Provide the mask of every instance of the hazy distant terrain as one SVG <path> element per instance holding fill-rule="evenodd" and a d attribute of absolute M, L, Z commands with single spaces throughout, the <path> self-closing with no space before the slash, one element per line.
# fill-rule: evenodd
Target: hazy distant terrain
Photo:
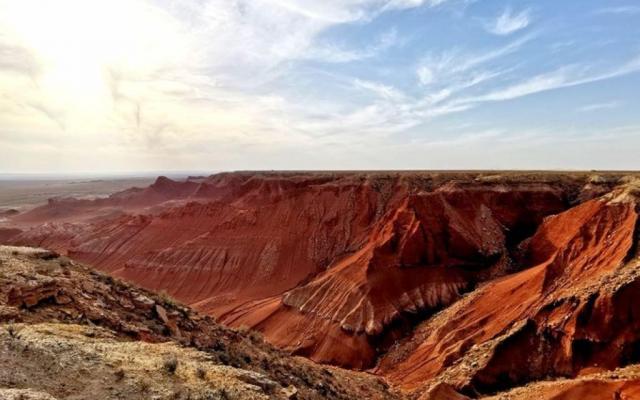
<path fill-rule="evenodd" d="M 147 177 L 128 177 L 124 178 L 86 179 L 88 178 L 74 179 L 6 179 L 0 178 L 0 209 L 12 209 L 24 210 L 47 202 L 48 198 L 61 197 L 91 198 L 105 196 L 134 186 L 145 187 L 152 183 L 155 179 Z"/>

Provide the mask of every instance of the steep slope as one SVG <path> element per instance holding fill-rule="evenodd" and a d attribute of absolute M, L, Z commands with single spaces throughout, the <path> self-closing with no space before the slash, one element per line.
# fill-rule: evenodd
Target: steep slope
<path fill-rule="evenodd" d="M 0 360 L 3 366 L 0 372 L 0 387 L 44 391 L 58 398 L 152 398 L 154 394 L 162 398 L 290 398 L 295 392 L 298 398 L 380 398 L 394 398 L 380 381 L 366 374 L 321 367 L 301 358 L 295 358 L 264 343 L 259 336 L 222 327 L 209 317 L 200 315 L 170 299 L 115 280 L 49 251 L 37 249 L 0 246 Z"/>
<path fill-rule="evenodd" d="M 274 343 L 320 361 L 361 368 L 371 365 L 379 351 L 396 338 L 411 320 L 451 303 L 477 282 L 506 272 L 511 267 L 510 248 L 515 236 L 536 226 L 545 215 L 563 209 L 561 193 L 546 187 L 514 186 L 507 190 L 497 185 L 488 187 L 480 185 L 446 185 L 431 192 L 424 192 L 410 195 L 396 208 L 383 217 L 373 229 L 365 245 L 359 250 L 340 259 L 308 283 L 286 292 L 283 296 L 254 304 L 224 315 L 223 321 L 257 327 Z"/>
<path fill-rule="evenodd" d="M 634 365 L 629 367 L 622 368 L 609 372 L 591 374 L 573 379 L 562 379 L 551 382 L 539 382 L 493 396 L 484 398 L 488 400 L 536 400 L 540 399 L 557 400 L 571 400 L 575 399 L 590 400 L 613 399 L 635 399 L 640 398 L 640 365 Z"/>
<path fill-rule="evenodd" d="M 631 297 L 640 284 L 637 254 L 637 199 L 626 192 L 616 197 L 608 196 L 588 202 L 546 220 L 526 245 L 527 259 L 531 266 L 523 271 L 490 282 L 417 328 L 411 337 L 385 354 L 376 370 L 406 390 L 427 390 L 438 382 L 445 382 L 467 394 L 494 392 L 548 376 L 577 376 L 583 369 L 595 367 L 609 369 L 638 361 L 637 343 L 640 338 L 640 313 Z"/>
<path fill-rule="evenodd" d="M 19 232 L 7 241 L 49 247 L 95 266 L 114 275 L 169 294 L 231 326 L 256 328 L 275 346 L 318 362 L 359 369 L 370 368 L 412 398 L 459 398 L 484 396 L 542 379 L 572 378 L 580 391 L 582 376 L 640 362 L 638 312 L 632 296 L 638 289 L 638 185 L 633 174 L 610 174 L 592 177 L 588 174 L 490 173 L 229 173 L 178 183 L 160 178 L 153 188 L 128 190 L 87 206 L 74 221 L 73 212 L 53 223 L 21 225 L 44 209 L 23 213 Z M 611 379 L 602 389 L 617 391 L 621 380 Z"/>
<path fill-rule="evenodd" d="M 190 181 L 182 182 L 177 182 L 161 176 L 152 184 L 145 188 L 133 188 L 113 194 L 105 198 L 90 199 L 60 198 L 52 198 L 44 205 L 18 215 L 13 215 L 12 222 L 22 227 L 28 227 L 35 224 L 58 222 L 71 222 L 88 221 L 121 215 L 127 212 L 154 212 L 153 207 L 168 202 L 182 200 L 193 196 L 200 186 L 198 183 Z"/>
<path fill-rule="evenodd" d="M 165 290 L 171 295 L 234 326 L 250 326 L 261 330 L 272 343 L 319 361 L 360 368 L 372 366 L 377 354 L 405 330 L 408 322 L 449 304 L 480 281 L 510 271 L 512 254 L 517 243 L 533 232 L 544 216 L 565 210 L 584 184 L 580 177 L 546 181 L 537 178 L 517 176 L 507 183 L 468 174 L 291 174 L 221 174 L 179 189 L 161 177 L 151 190 L 155 194 L 161 187 L 186 203 L 164 203 L 143 214 L 130 214 L 88 222 L 39 225 L 13 238 L 10 242 L 54 248 L 115 275 L 156 290 Z M 148 190 L 136 190 L 130 193 L 112 195 L 107 201 L 138 205 L 141 199 L 149 199 Z"/>
<path fill-rule="evenodd" d="M 0 372 L 0 386 L 11 386 L 11 389 L 0 389 L 0 398 L 28 399 L 27 390 L 50 399 L 56 398 L 145 399 L 153 398 L 198 399 L 215 399 L 228 398 L 254 400 L 287 399 L 287 391 L 265 377 L 246 370 L 216 364 L 209 359 L 205 353 L 179 347 L 172 343 L 154 344 L 141 342 L 121 341 L 109 331 L 94 327 L 78 325 L 48 323 L 31 325 L 16 324 L 7 329 L 0 329 L 0 363 L 4 366 Z M 259 382 L 266 388 L 271 384 L 270 394 L 260 387 Z M 15 397 L 9 396 L 12 391 L 19 391 Z"/>

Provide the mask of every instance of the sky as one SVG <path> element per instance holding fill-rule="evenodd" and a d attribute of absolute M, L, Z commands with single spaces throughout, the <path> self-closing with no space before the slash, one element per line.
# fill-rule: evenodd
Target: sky
<path fill-rule="evenodd" d="M 97 173 L 143 171 L 191 171 L 308 169 L 640 169 L 640 3 L 636 0 L 539 0 L 535 1 L 439 0 L 0 0 L 0 173 Z"/>

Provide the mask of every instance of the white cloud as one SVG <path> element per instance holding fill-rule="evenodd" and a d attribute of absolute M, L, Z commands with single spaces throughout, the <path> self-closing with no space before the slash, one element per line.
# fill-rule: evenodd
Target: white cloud
<path fill-rule="evenodd" d="M 528 34 L 501 47 L 480 52 L 470 52 L 455 48 L 438 54 L 431 53 L 424 57 L 418 65 L 416 72 L 419 82 L 424 85 L 428 85 L 434 83 L 445 83 L 449 85 L 457 81 L 463 80 L 468 81 L 470 70 L 481 75 L 487 73 L 476 71 L 475 69 L 500 58 L 518 51 L 522 46 L 534 38 L 536 34 Z"/>
<path fill-rule="evenodd" d="M 419 66 L 416 72 L 419 80 L 422 85 L 427 85 L 431 84 L 434 80 L 434 73 L 430 67 L 426 65 L 422 65 L 420 66 Z"/>
<path fill-rule="evenodd" d="M 507 8 L 495 20 L 486 26 L 486 29 L 490 32 L 497 35 L 507 35 L 526 28 L 531 23 L 530 10 L 526 9 L 517 14 L 513 14 L 511 9 Z"/>
<path fill-rule="evenodd" d="M 504 88 L 498 89 L 484 95 L 462 101 L 469 102 L 498 101 L 509 100 L 541 92 L 591 83 L 622 76 L 639 71 L 640 71 L 640 56 L 638 56 L 619 67 L 604 71 L 595 73 L 587 66 L 581 66 L 575 65 L 569 66 L 565 66 L 550 72 L 537 75 L 524 81 Z"/>
<path fill-rule="evenodd" d="M 323 2 L 299 0 L 262 0 L 271 6 L 275 6 L 287 11 L 304 17 L 312 20 L 316 20 L 331 24 L 351 22 L 362 18 L 365 14 L 365 9 L 362 2 L 358 1 L 350 1 L 348 0 L 340 2 L 336 1 L 323 1 Z"/>
<path fill-rule="evenodd" d="M 310 47 L 308 51 L 300 56 L 301 59 L 309 59 L 332 63 L 344 63 L 356 61 L 374 57 L 388 49 L 398 44 L 400 40 L 397 33 L 396 29 L 390 29 L 382 34 L 375 42 L 362 49 L 345 49 L 332 44 L 321 44 Z"/>
<path fill-rule="evenodd" d="M 599 14 L 611 14 L 630 15 L 634 15 L 640 13 L 640 6 L 619 6 L 617 7 L 608 7 L 599 9 L 594 13 Z"/>
<path fill-rule="evenodd" d="M 473 102 L 460 102 L 460 95 L 463 91 L 480 86 L 509 72 L 505 69 L 489 70 L 486 64 L 516 51 L 533 38 L 531 34 L 498 48 L 476 53 L 466 53 L 459 49 L 455 49 L 438 54 L 431 54 L 425 57 L 416 68 L 416 74 L 421 86 L 416 93 L 403 92 L 390 85 L 368 80 L 354 79 L 352 84 L 357 88 L 373 93 L 375 97 L 372 103 L 358 106 L 351 110 L 328 115 L 320 121 L 305 125 L 305 131 L 321 133 L 330 136 L 339 135 L 343 137 L 356 131 L 358 136 L 353 140 L 362 140 L 362 137 L 387 137 L 404 130 L 411 129 L 439 117 L 468 110 L 476 106 Z"/>
<path fill-rule="evenodd" d="M 443 4 L 449 0 L 389 0 L 384 8 L 389 9 L 402 9 L 413 8 L 425 5 L 430 7 L 434 7 Z"/>
<path fill-rule="evenodd" d="M 444 0 L 181 0 L 58 0 L 54 2 L 0 0 L 0 141 L 8 156 L 0 160 L 0 169 L 46 169 L 51 159 L 60 160 L 58 168 L 109 169 L 118 164 L 127 169 L 186 169 L 198 165 L 205 168 L 313 167 L 327 161 L 319 147 L 359 149 L 377 162 L 397 136 L 420 129 L 435 118 L 478 107 L 482 102 L 507 100 L 521 96 L 625 74 L 640 69 L 640 59 L 600 73 L 578 65 L 520 79 L 502 88 L 516 66 L 505 57 L 514 54 L 537 35 L 531 32 L 501 47 L 470 51 L 460 48 L 428 54 L 401 67 L 390 62 L 386 71 L 364 61 L 362 69 L 336 63 L 370 60 L 406 40 L 392 28 L 361 47 L 329 41 L 323 33 L 340 24 L 354 23 L 361 27 L 386 10 L 439 6 Z M 458 145 L 498 136 L 481 129 L 459 139 Z M 340 167 L 363 167 L 349 150 Z M 300 80 L 299 76 L 313 70 L 322 75 Z M 415 85 L 395 77 L 408 72 Z M 502 22 L 502 32 L 519 24 Z M 309 65 L 308 59 L 337 65 Z M 468 4 L 472 0 L 450 0 L 451 4 Z M 379 152 L 378 159 L 368 153 L 372 148 Z M 507 13 L 512 21 L 522 14 Z M 455 151 L 455 142 L 447 150 Z"/>
<path fill-rule="evenodd" d="M 309 0 L 186 0 L 178 2 L 163 0 L 62 0 L 46 4 L 36 0 L 0 0 L 0 138 L 7 149 L 22 155 L 22 162 L 6 158 L 0 162 L 0 168 L 25 168 L 39 152 L 67 149 L 54 158 L 87 160 L 80 155 L 98 147 L 104 160 L 135 168 L 148 162 L 151 168 L 181 168 L 179 159 L 188 163 L 207 149 L 238 147 L 266 152 L 288 146 L 311 145 L 311 139 L 340 130 L 340 124 L 326 123 L 313 128 L 319 115 L 337 122 L 345 115 L 346 126 L 360 127 L 373 134 L 410 125 L 413 121 L 398 121 L 403 115 L 396 109 L 382 105 L 348 110 L 333 114 L 336 104 L 317 104 L 315 111 L 301 105 L 298 97 L 281 95 L 274 82 L 286 76 L 297 61 L 311 59 L 337 63 L 373 58 L 401 41 L 395 29 L 387 30 L 370 44 L 360 48 L 352 48 L 318 40 L 323 32 L 340 24 L 368 21 L 386 10 L 438 5 L 439 1 L 342 0 L 313 1 Z M 379 102 L 404 102 L 402 93 L 393 87 L 369 81 L 351 79 L 351 88 L 372 93 Z M 48 137 L 49 146 L 42 147 L 41 137 Z M 106 168 L 99 163 L 92 163 L 92 168 Z M 226 156 L 217 154 L 223 164 Z M 170 166 L 158 165 L 170 161 Z"/>
<path fill-rule="evenodd" d="M 406 95 L 397 89 L 391 86 L 375 82 L 357 79 L 354 79 L 354 86 L 358 88 L 364 89 L 371 92 L 375 94 L 379 97 L 390 100 L 397 101 L 406 99 Z"/>
<path fill-rule="evenodd" d="M 569 70 L 572 68 L 561 68 L 561 69 L 548 73 L 538 75 L 524 81 L 505 88 L 499 89 L 478 98 L 483 101 L 495 101 L 508 100 L 524 96 L 531 94 L 563 87 L 571 81 Z"/>
<path fill-rule="evenodd" d="M 589 104 L 578 108 L 578 111 L 583 112 L 588 112 L 604 110 L 609 110 L 617 108 L 620 106 L 620 103 L 616 101 L 610 101 L 612 102 L 599 103 Z"/>

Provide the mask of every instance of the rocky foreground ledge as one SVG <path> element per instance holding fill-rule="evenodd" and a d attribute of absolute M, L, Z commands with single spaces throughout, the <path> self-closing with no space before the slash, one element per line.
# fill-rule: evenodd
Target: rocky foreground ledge
<path fill-rule="evenodd" d="M 50 251 L 35 248 L 0 246 L 0 366 L 0 399 L 44 400 L 59 399 L 319 399 L 400 399 L 400 395 L 391 391 L 386 384 L 367 374 L 317 365 L 305 359 L 291 356 L 268 345 L 255 333 L 222 328 L 210 317 L 202 316 L 170 299 L 118 281 Z M 635 399 L 640 397 L 640 365 L 635 364 L 605 372 L 595 368 L 576 378 L 537 382 L 488 397 L 492 399 Z M 442 400 L 469 400 L 444 381 L 421 395 L 421 399 Z"/>
<path fill-rule="evenodd" d="M 0 399 L 278 399 L 367 398 L 390 399 L 396 398 L 380 380 L 367 374 L 323 367 L 301 358 L 293 357 L 264 343 L 259 335 L 250 332 L 227 329 L 219 325 L 210 317 L 202 316 L 168 298 L 113 279 L 50 251 L 35 248 L 0 246 L 0 385 Z"/>

